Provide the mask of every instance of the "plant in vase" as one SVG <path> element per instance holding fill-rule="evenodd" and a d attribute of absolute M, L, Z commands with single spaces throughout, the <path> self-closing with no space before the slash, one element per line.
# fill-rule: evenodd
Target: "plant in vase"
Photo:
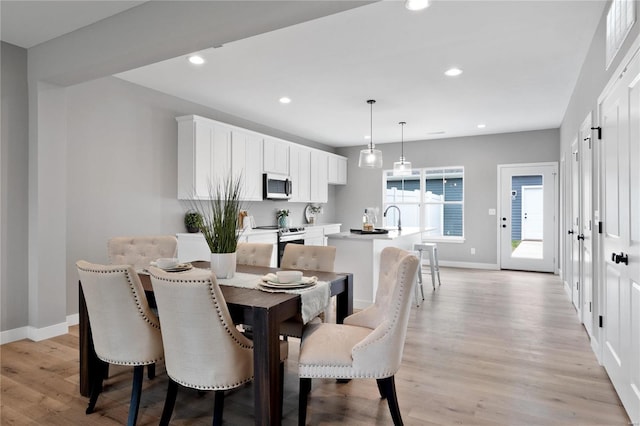
<path fill-rule="evenodd" d="M 195 233 L 199 232 L 202 224 L 202 218 L 201 214 L 195 211 L 191 210 L 185 213 L 184 222 L 186 228 L 189 233 Z"/>
<path fill-rule="evenodd" d="M 278 223 L 278 227 L 281 228 L 287 228 L 288 226 L 288 218 L 290 211 L 287 209 L 279 209 L 281 210 L 277 210 L 276 215 Z"/>
<path fill-rule="evenodd" d="M 208 200 L 192 200 L 191 205 L 192 210 L 201 216 L 200 230 L 204 237 L 211 252 L 211 268 L 218 278 L 231 278 L 235 274 L 236 264 L 236 252 L 238 240 L 243 230 L 237 227 L 239 214 L 243 208 L 241 197 L 242 177 L 227 177 L 221 182 L 211 185 Z"/>

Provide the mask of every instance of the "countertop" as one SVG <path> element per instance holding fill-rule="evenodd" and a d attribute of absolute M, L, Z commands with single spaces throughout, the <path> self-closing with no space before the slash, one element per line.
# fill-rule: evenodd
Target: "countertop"
<path fill-rule="evenodd" d="M 395 229 L 389 229 L 389 234 L 356 234 L 349 231 L 328 235 L 328 239 L 342 239 L 365 240 L 392 240 L 414 235 L 418 234 L 421 232 L 419 228 L 403 228 L 401 232 L 394 228 Z"/>

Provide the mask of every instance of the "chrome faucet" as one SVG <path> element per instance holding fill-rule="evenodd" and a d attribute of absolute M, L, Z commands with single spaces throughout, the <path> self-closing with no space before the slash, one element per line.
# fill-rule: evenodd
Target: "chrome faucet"
<path fill-rule="evenodd" d="M 397 209 L 398 213 L 398 221 L 397 225 L 398 231 L 401 231 L 401 210 L 395 205 L 391 205 L 387 207 L 384 212 L 383 215 L 385 218 L 387 215 L 387 213 L 390 208 L 394 208 Z"/>

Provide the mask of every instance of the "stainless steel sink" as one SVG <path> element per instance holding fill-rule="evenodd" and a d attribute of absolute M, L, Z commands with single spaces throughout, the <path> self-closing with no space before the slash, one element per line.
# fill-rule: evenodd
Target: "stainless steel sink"
<path fill-rule="evenodd" d="M 374 230 L 370 231 L 366 231 L 359 229 L 350 229 L 350 232 L 356 234 L 368 235 L 375 234 L 388 234 L 389 231 L 387 229 L 375 228 Z"/>

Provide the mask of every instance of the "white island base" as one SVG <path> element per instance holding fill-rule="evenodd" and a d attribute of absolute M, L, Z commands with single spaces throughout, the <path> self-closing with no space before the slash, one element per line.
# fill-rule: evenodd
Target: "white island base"
<path fill-rule="evenodd" d="M 328 245 L 336 247 L 335 272 L 352 272 L 354 277 L 354 288 L 353 307 L 357 309 L 364 309 L 373 303 L 377 289 L 380 264 L 380 255 L 383 249 L 390 246 L 401 248 L 412 252 L 414 244 L 421 242 L 421 231 L 417 228 L 409 228 L 401 231 L 390 230 L 388 234 L 375 234 L 363 235 L 347 232 L 328 235 Z"/>

